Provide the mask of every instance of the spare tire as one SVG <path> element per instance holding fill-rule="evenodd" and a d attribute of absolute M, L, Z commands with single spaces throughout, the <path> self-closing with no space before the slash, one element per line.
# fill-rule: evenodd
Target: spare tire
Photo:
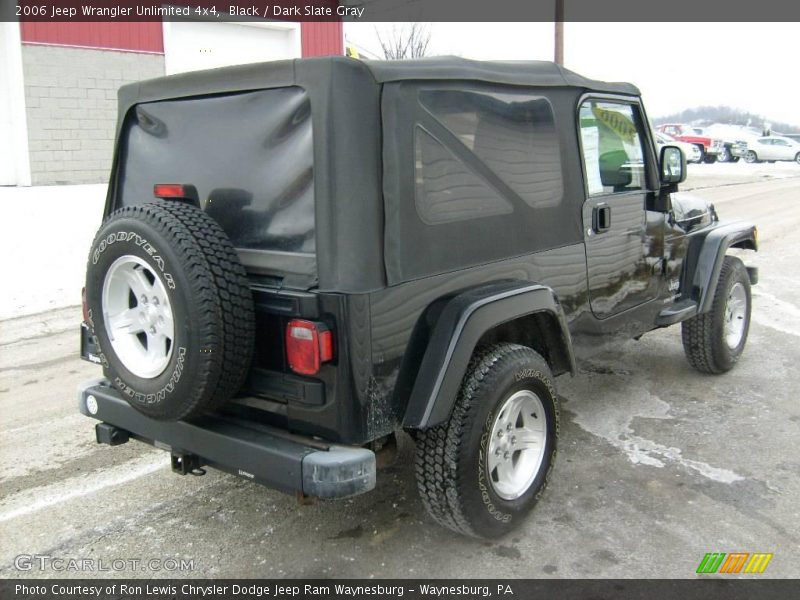
<path fill-rule="evenodd" d="M 100 349 L 99 356 L 107 377 L 133 407 L 149 417 L 161 420 L 185 419 L 219 406 L 239 390 L 251 366 L 255 334 L 253 301 L 246 274 L 230 241 L 216 221 L 198 208 L 180 201 L 159 201 L 119 209 L 108 216 L 96 235 L 88 259 L 86 282 L 86 299 L 90 326 Z"/>

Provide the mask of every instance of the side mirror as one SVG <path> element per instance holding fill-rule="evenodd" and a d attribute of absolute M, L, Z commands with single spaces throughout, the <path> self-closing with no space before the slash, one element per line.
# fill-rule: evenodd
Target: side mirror
<path fill-rule="evenodd" d="M 687 165 L 685 156 L 678 146 L 674 146 L 666 145 L 661 148 L 660 155 L 660 176 L 662 187 L 674 187 L 686 180 Z"/>

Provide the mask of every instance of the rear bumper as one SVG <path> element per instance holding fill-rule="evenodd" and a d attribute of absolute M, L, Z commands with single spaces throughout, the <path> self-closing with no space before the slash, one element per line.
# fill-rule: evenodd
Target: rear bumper
<path fill-rule="evenodd" d="M 201 417 L 190 421 L 167 422 L 154 420 L 143 415 L 130 406 L 105 379 L 85 381 L 78 389 L 79 410 L 82 414 L 100 421 L 96 428 L 98 442 L 113 445 L 125 442 L 132 438 L 169 451 L 173 458 L 173 469 L 184 474 L 205 466 L 212 467 L 288 493 L 301 492 L 307 495 L 325 498 L 347 497 L 373 490 L 376 482 L 376 465 L 374 452 L 363 448 L 328 444 L 318 440 L 293 435 L 286 431 L 265 425 L 219 415 Z"/>

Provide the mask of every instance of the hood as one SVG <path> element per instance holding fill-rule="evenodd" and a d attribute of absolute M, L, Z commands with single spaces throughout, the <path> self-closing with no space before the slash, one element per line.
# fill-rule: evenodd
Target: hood
<path fill-rule="evenodd" d="M 713 205 L 702 198 L 694 195 L 682 192 L 678 192 L 671 195 L 672 205 L 672 210 L 675 222 L 683 228 L 687 232 L 710 225 L 716 219 L 716 215 Z"/>

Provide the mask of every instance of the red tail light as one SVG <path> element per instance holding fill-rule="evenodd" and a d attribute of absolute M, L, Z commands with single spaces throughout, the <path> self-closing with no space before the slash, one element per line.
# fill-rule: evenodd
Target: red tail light
<path fill-rule="evenodd" d="M 154 187 L 154 196 L 163 199 L 186 199 L 190 198 L 188 187 L 182 184 L 156 184 Z"/>
<path fill-rule="evenodd" d="M 87 301 L 86 293 L 86 289 L 87 288 L 83 287 L 81 293 L 82 307 L 82 311 L 83 321 L 88 324 L 89 322 L 89 311 Z"/>
<path fill-rule="evenodd" d="M 286 349 L 289 366 L 294 372 L 304 375 L 314 375 L 318 372 L 322 363 L 332 360 L 333 356 L 333 334 L 324 324 L 305 320 L 296 319 L 289 322 L 286 331 Z"/>

